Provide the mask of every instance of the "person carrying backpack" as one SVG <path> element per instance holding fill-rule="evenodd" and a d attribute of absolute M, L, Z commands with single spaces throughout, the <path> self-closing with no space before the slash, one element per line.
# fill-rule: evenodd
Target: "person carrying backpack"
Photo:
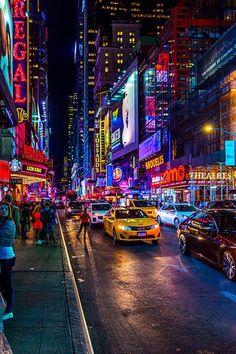
<path fill-rule="evenodd" d="M 52 240 L 54 245 L 56 245 L 55 235 L 54 228 L 55 230 L 54 221 L 54 212 L 51 208 L 49 203 L 45 203 L 45 205 L 44 209 L 41 214 L 41 219 L 43 224 L 43 228 L 47 244 L 47 246 L 50 246 L 50 240 Z"/>

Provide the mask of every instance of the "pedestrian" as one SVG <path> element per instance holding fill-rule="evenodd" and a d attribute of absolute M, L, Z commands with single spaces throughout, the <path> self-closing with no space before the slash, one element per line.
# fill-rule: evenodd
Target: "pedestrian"
<path fill-rule="evenodd" d="M 43 228 L 47 244 L 47 246 L 50 246 L 50 240 L 52 240 L 54 245 L 56 245 L 55 235 L 54 216 L 54 212 L 51 208 L 49 203 L 47 201 L 41 214 L 42 216 Z"/>
<path fill-rule="evenodd" d="M 29 205 L 26 203 L 24 203 L 22 208 L 21 211 L 20 221 L 21 223 L 21 236 L 22 240 L 30 239 L 29 238 L 27 235 L 28 230 L 29 232 L 30 226 L 30 214 Z"/>
<path fill-rule="evenodd" d="M 11 209 L 10 205 L 5 202 L 1 202 L 0 205 L 0 270 L 1 268 L 0 277 L 0 290 L 6 302 L 6 308 L 5 312 L 3 316 L 3 320 L 13 318 L 13 310 L 14 296 L 12 284 L 12 279 L 11 275 L 12 273 L 12 269 L 15 264 L 15 254 L 13 246 L 15 238 L 16 231 L 16 227 L 14 222 L 12 218 Z"/>
<path fill-rule="evenodd" d="M 79 231 L 77 235 L 76 236 L 79 240 L 79 236 L 82 230 L 84 229 L 84 240 L 85 240 L 87 229 L 87 228 L 89 225 L 90 221 L 90 217 L 87 211 L 87 210 L 86 206 L 80 216 L 80 219 L 79 219 L 81 222 Z"/>
<path fill-rule="evenodd" d="M 16 238 L 18 238 L 19 237 L 21 232 L 20 231 L 20 214 L 19 207 L 13 204 L 13 198 L 10 194 L 6 194 L 3 198 L 3 200 L 1 201 L 8 203 L 10 205 L 11 209 L 12 217 L 14 222 L 16 226 Z"/>
<path fill-rule="evenodd" d="M 39 239 L 40 233 L 43 227 L 41 212 L 41 207 L 40 205 L 36 205 L 33 212 L 32 213 L 32 221 L 33 227 L 35 234 L 35 244 L 37 245 L 41 244 L 41 240 Z"/>

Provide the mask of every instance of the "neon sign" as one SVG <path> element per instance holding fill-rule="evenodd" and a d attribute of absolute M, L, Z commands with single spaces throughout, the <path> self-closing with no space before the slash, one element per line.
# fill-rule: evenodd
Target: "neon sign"
<path fill-rule="evenodd" d="M 161 174 L 152 177 L 152 187 L 164 187 L 180 185 L 186 184 L 189 179 L 189 176 L 188 171 L 185 166 L 181 165 L 179 167 L 170 169 L 171 170 L 166 170 L 162 176 Z"/>
<path fill-rule="evenodd" d="M 27 15 L 28 5 L 28 0 L 14 0 L 13 7 L 14 40 L 13 52 L 14 66 L 13 84 L 14 90 L 14 101 L 16 108 L 19 123 L 23 122 L 29 118 L 29 114 L 28 87 L 29 83 L 28 72 L 28 19 Z"/>
<path fill-rule="evenodd" d="M 161 155 L 153 159 L 146 162 L 145 163 L 146 170 L 147 170 L 157 167 L 161 165 L 165 162 L 164 159 L 164 155 Z"/>

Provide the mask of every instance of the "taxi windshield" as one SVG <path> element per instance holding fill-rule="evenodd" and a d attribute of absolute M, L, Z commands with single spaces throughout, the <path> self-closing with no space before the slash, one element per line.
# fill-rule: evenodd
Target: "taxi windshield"
<path fill-rule="evenodd" d="M 133 201 L 133 202 L 136 208 L 137 207 L 152 207 L 153 205 L 147 200 L 137 200 Z"/>
<path fill-rule="evenodd" d="M 111 205 L 109 204 L 93 204 L 92 206 L 92 210 L 101 211 L 107 211 L 111 209 Z"/>
<path fill-rule="evenodd" d="M 116 217 L 117 219 L 121 219 L 138 218 L 147 218 L 147 215 L 141 210 L 140 209 L 134 210 L 130 209 L 132 210 L 117 210 L 116 213 Z"/>
<path fill-rule="evenodd" d="M 83 208 L 83 204 L 85 203 L 75 202 L 70 202 L 68 205 L 69 207 L 74 209 L 78 209 L 82 210 Z"/>

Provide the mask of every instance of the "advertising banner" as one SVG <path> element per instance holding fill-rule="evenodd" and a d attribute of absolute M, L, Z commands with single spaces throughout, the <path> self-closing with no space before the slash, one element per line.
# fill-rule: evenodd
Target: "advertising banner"
<path fill-rule="evenodd" d="M 137 101 L 138 97 L 137 68 L 128 76 L 127 80 L 121 90 L 122 92 L 120 99 L 113 106 L 111 110 L 112 128 L 112 158 L 114 159 L 119 157 L 137 148 L 138 140 L 138 112 Z"/>
<path fill-rule="evenodd" d="M 13 65 L 12 55 L 13 51 L 13 26 L 12 17 L 10 9 L 8 0 L 2 0 L 0 3 L 0 37 L 1 41 L 0 50 L 0 67 L 6 82 L 8 88 L 11 94 L 13 94 Z"/>
<path fill-rule="evenodd" d="M 235 166 L 236 160 L 236 147 L 235 140 L 226 140 L 225 143 L 225 165 L 228 166 Z"/>
<path fill-rule="evenodd" d="M 0 182 L 7 183 L 9 182 L 10 178 L 10 166 L 8 162 L 3 160 L 0 160 Z"/>
<path fill-rule="evenodd" d="M 208 78 L 216 73 L 215 72 L 224 66 L 229 64 L 230 60 L 234 59 L 236 55 L 236 24 L 234 24 L 202 57 L 199 61 L 197 66 L 198 80 L 198 86 L 202 83 Z"/>
<path fill-rule="evenodd" d="M 139 159 L 140 161 L 160 151 L 161 149 L 161 131 L 159 130 L 149 138 L 143 142 L 139 145 Z"/>

